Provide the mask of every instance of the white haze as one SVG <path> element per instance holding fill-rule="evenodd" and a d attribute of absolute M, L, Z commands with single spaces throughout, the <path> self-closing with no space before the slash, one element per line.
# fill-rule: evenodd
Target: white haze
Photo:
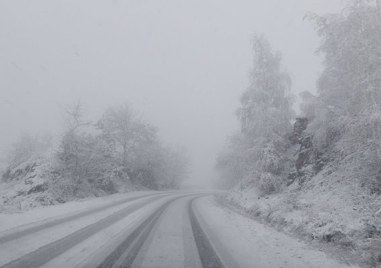
<path fill-rule="evenodd" d="M 191 184 L 208 184 L 214 176 L 214 164 L 216 155 L 225 144 L 226 137 L 239 127 L 234 114 L 241 93 L 248 85 L 248 74 L 251 64 L 251 39 L 255 32 L 264 33 L 276 49 L 283 53 L 284 63 L 292 75 L 294 93 L 315 89 L 315 81 L 320 71 L 320 58 L 314 54 L 319 41 L 310 22 L 302 20 L 306 12 L 328 13 L 339 10 L 340 0 L 238 0 L 234 1 L 208 0 L 115 0 L 111 1 L 83 0 L 52 1 L 48 0 L 1 0 L 0 5 L 0 126 L 0 147 L 2 151 L 25 131 L 35 133 L 59 133 L 62 126 L 62 109 L 66 104 L 81 100 L 85 106 L 88 117 L 96 119 L 108 105 L 130 102 L 148 121 L 158 127 L 160 136 L 166 143 L 187 147 L 192 161 Z"/>

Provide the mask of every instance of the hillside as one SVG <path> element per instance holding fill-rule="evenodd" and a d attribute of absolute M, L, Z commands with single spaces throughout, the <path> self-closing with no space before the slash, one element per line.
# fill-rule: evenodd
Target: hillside
<path fill-rule="evenodd" d="M 242 94 L 238 111 L 241 130 L 233 136 L 217 161 L 217 167 L 225 184 L 234 188 L 221 200 L 242 212 L 307 240 L 319 243 L 329 251 L 339 251 L 350 262 L 357 262 L 364 266 L 379 267 L 381 263 L 381 88 L 381 25 L 380 6 L 377 1 L 349 1 L 340 13 L 322 15 L 309 13 L 304 17 L 313 23 L 320 40 L 317 51 L 322 57 L 322 70 L 316 82 L 316 91 L 311 90 L 300 93 L 301 103 L 298 119 L 292 112 L 291 77 L 281 64 L 281 54 L 273 49 L 265 38 L 259 37 L 254 40 L 254 54 L 249 85 Z"/>
<path fill-rule="evenodd" d="M 258 192 L 255 186 L 250 179 L 242 182 L 220 199 L 220 201 L 248 216 L 267 223 L 274 227 L 320 245 L 330 245 L 329 250 L 335 249 L 345 259 L 351 262 L 355 261 L 374 267 L 381 262 L 381 196 L 365 186 L 359 168 L 351 157 L 341 161 L 331 160 L 321 161 L 329 158 L 330 151 L 319 155 L 318 159 L 314 154 L 310 136 L 306 134 L 307 120 L 303 118 L 296 121 L 293 134 L 289 138 L 290 143 L 288 150 L 290 161 L 293 165 L 290 170 L 288 185 L 281 191 L 270 195 L 264 195 Z"/>
<path fill-rule="evenodd" d="M 75 194 L 70 194 L 69 192 L 71 185 L 69 181 L 62 178 L 56 169 L 55 164 L 51 157 L 32 157 L 11 169 L 7 169 L 0 184 L 0 212 L 6 212 L 21 211 L 36 207 L 53 205 L 66 202 L 71 200 L 88 197 L 101 196 L 132 191 L 145 189 L 145 187 L 133 183 L 126 177 L 117 176 L 118 174 L 117 170 L 109 172 L 109 176 L 104 176 L 102 180 L 98 180 L 98 183 L 92 185 L 88 183 L 81 186 L 79 191 Z"/>

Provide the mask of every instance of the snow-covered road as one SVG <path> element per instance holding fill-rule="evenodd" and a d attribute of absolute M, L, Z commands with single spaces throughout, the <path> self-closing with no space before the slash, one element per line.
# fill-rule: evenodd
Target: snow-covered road
<path fill-rule="evenodd" d="M 143 192 L 116 196 L 99 202 L 78 203 L 77 205 L 65 205 L 36 210 L 24 214 L 8 215 L 0 215 L 0 220 L 7 223 L 0 226 L 0 267 L 153 267 L 187 267 L 191 268 L 204 267 L 346 267 L 349 266 L 329 258 L 322 252 L 315 250 L 301 242 L 219 206 L 211 195 L 206 193 L 180 192 Z"/>

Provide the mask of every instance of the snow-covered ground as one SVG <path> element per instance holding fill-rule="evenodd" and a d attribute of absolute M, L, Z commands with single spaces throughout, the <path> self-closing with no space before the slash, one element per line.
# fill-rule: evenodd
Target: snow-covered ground
<path fill-rule="evenodd" d="M 324 267 L 329 268 L 350 267 L 354 267 L 342 261 L 334 260 L 321 251 L 315 249 L 309 245 L 267 226 L 222 207 L 210 197 L 197 200 L 196 206 L 203 221 L 208 230 L 207 232 L 215 243 L 218 252 L 220 252 L 222 258 L 228 265 L 228 267 L 256 267 L 277 268 L 281 267 L 300 268 L 314 267 L 319 268 Z"/>
<path fill-rule="evenodd" d="M 133 192 L 125 194 L 116 194 L 102 197 L 82 199 L 52 206 L 44 207 L 39 207 L 26 211 L 0 213 L 0 235 L 10 229 L 21 229 L 34 224 L 40 224 L 44 222 L 65 218 L 78 213 L 85 212 L 91 209 L 95 209 L 103 206 L 117 202 L 127 198 L 137 197 L 155 193 L 154 191 L 141 191 L 137 192 Z"/>
<path fill-rule="evenodd" d="M 191 211 L 195 212 L 196 219 L 220 262 L 226 267 L 292 268 L 303 267 L 354 267 L 341 260 L 335 260 L 322 251 L 254 220 L 239 214 L 226 207 L 221 206 L 212 195 L 205 197 L 205 192 L 138 192 L 71 202 L 55 206 L 33 209 L 27 212 L 12 214 L 0 214 L 0 266 L 9 267 L 96 267 L 108 260 L 114 265 L 122 264 L 129 259 L 134 267 L 205 267 L 205 251 L 210 252 L 210 248 L 201 243 L 200 236 L 192 220 Z M 37 230 L 33 228 L 50 222 L 58 223 Z M 215 260 L 211 254 L 209 262 Z M 15 233 L 16 237 L 6 238 Z M 73 214 L 80 217 L 72 218 Z M 17 236 L 21 230 L 22 235 Z"/>
<path fill-rule="evenodd" d="M 106 229 L 92 236 L 81 243 L 73 247 L 61 255 L 42 266 L 47 268 L 52 267 L 97 267 L 112 251 L 116 249 L 119 244 L 123 242 L 126 237 L 136 228 L 141 224 L 145 217 L 160 207 L 165 202 L 171 199 L 167 197 L 161 199 L 156 202 L 152 202 L 148 204 L 140 209 L 135 211 L 128 216 L 106 228 Z"/>
<path fill-rule="evenodd" d="M 352 261 L 356 261 L 366 266 L 374 267 L 381 250 L 380 230 L 381 222 L 381 198 L 376 194 L 370 194 L 357 180 L 353 165 L 341 165 L 338 169 L 331 167 L 327 167 L 316 176 L 300 187 L 297 182 L 278 193 L 263 197 L 256 193 L 255 189 L 251 187 L 243 189 L 237 187 L 231 192 L 219 199 L 222 203 L 247 216 L 309 242 L 317 244 L 346 257 Z"/>

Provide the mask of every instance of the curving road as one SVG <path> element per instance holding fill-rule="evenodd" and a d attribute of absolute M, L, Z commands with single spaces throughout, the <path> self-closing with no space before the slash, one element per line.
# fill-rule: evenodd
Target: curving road
<path fill-rule="evenodd" d="M 188 193 L 158 193 L 129 198 L 66 217 L 24 227 L 20 230 L 10 231 L 0 236 L 0 263 L 1 267 L 31 268 L 36 267 L 175 267 L 223 267 L 211 244 L 203 231 L 192 206 L 194 200 L 205 195 Z M 17 251 L 18 245 L 23 245 L 24 250 Z"/>
<path fill-rule="evenodd" d="M 304 248 L 303 244 L 281 234 L 264 228 L 247 219 L 217 206 L 208 193 L 158 192 L 125 197 L 80 211 L 20 226 L 0 232 L 0 267 L 32 268 L 37 267 L 87 267 L 91 268 L 122 267 L 170 268 L 175 267 L 203 268 L 234 267 L 345 267 L 342 263 L 327 258 L 323 253 Z M 273 239 L 274 243 L 267 243 Z M 254 232 L 261 229 L 260 233 Z"/>

